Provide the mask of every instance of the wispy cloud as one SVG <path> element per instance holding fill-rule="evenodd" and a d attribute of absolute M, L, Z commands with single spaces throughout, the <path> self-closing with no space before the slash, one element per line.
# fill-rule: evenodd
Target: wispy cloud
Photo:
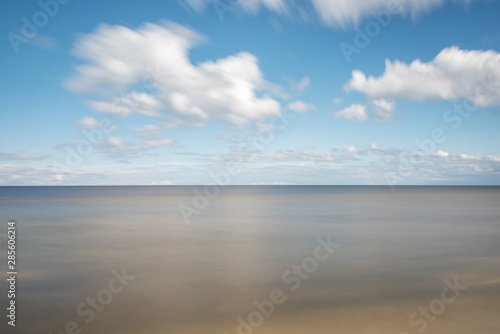
<path fill-rule="evenodd" d="M 0 160 L 9 161 L 22 160 L 26 161 L 31 160 L 42 160 L 48 158 L 45 155 L 33 154 L 26 153 L 21 151 L 13 153 L 8 153 L 0 151 Z"/>
<path fill-rule="evenodd" d="M 176 138 L 155 137 L 150 139 L 145 139 L 141 144 L 137 144 L 130 142 L 124 140 L 115 136 L 111 136 L 105 139 L 100 147 L 103 152 L 114 159 L 118 159 L 119 161 L 128 162 L 128 159 L 133 157 L 140 153 L 148 151 L 154 149 L 165 147 L 173 145 L 177 140 Z"/>
<path fill-rule="evenodd" d="M 282 0 L 248 0 L 231 2 L 237 4 L 237 6 L 226 5 L 235 8 L 242 9 L 245 13 L 256 15 L 262 7 L 276 13 L 287 16 L 296 16 L 307 22 L 316 17 L 326 25 L 337 27 L 345 27 L 358 24 L 361 20 L 382 10 L 390 11 L 390 15 L 397 15 L 414 17 L 440 7 L 449 2 L 468 4 L 472 0 L 422 0 L 418 1 L 400 0 L 318 0 L 288 1 Z M 198 12 L 202 12 L 209 4 L 218 3 L 211 0 L 183 0 L 189 5 Z"/>
<path fill-rule="evenodd" d="M 311 81 L 309 77 L 308 76 L 304 76 L 300 81 L 296 82 L 291 80 L 289 83 L 290 88 L 294 91 L 298 93 L 302 93 L 303 92 L 311 85 Z"/>

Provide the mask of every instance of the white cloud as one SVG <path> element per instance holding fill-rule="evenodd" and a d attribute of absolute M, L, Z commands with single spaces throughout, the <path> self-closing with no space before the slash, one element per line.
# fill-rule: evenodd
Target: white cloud
<path fill-rule="evenodd" d="M 290 87 L 291 89 L 300 93 L 300 92 L 304 92 L 311 84 L 310 78 L 308 76 L 304 76 L 299 82 L 291 81 L 290 83 Z"/>
<path fill-rule="evenodd" d="M 99 121 L 94 118 L 90 117 L 85 117 L 81 119 L 77 124 L 78 127 L 84 129 L 95 129 L 99 128 Z"/>
<path fill-rule="evenodd" d="M 311 0 L 316 10 L 317 14 L 321 17 L 322 21 L 330 25 L 337 26 L 345 26 L 352 23 L 357 24 L 364 18 L 377 13 L 381 10 L 387 10 L 391 15 L 398 14 L 405 15 L 410 14 L 414 17 L 422 13 L 427 12 L 443 5 L 447 0 L 423 0 L 416 1 L 404 0 L 334 0 Z M 471 0 L 449 0 L 447 2 L 458 2 L 467 3 Z"/>
<path fill-rule="evenodd" d="M 270 10 L 277 12 L 285 12 L 287 7 L 285 1 L 286 0 L 253 0 L 249 1 L 241 0 L 234 0 L 222 1 L 218 4 L 215 0 L 184 0 L 189 5 L 195 10 L 200 12 L 204 10 L 209 4 L 219 5 L 221 11 L 232 10 L 238 8 L 240 8 L 251 14 L 255 14 L 259 11 L 262 6 Z"/>
<path fill-rule="evenodd" d="M 353 90 L 363 92 L 371 98 L 392 98 L 401 97 L 418 101 L 442 99 L 447 100 L 454 100 L 465 97 L 480 107 L 500 105 L 500 54 L 494 51 L 469 50 L 462 50 L 456 47 L 443 49 L 433 61 L 425 63 L 417 59 L 410 64 L 403 63 L 398 61 L 392 62 L 386 59 L 386 68 L 384 74 L 379 77 L 367 76 L 362 72 L 358 70 L 353 71 L 352 79 L 347 83 L 345 88 L 349 91 Z"/>
<path fill-rule="evenodd" d="M 383 149 L 378 147 L 373 141 L 368 147 L 368 150 L 364 150 L 359 152 L 362 154 L 375 154 L 385 156 L 389 156 L 396 157 L 409 154 L 409 152 L 403 150 L 392 148 L 387 148 Z"/>
<path fill-rule="evenodd" d="M 306 112 L 312 110 L 316 110 L 316 108 L 313 104 L 309 104 L 302 101 L 295 101 L 290 103 L 289 103 L 286 108 L 291 111 L 293 111 L 301 113 Z"/>
<path fill-rule="evenodd" d="M 394 118 L 394 113 L 396 105 L 397 104 L 393 101 L 389 101 L 385 99 L 376 99 L 371 101 L 372 106 L 375 112 L 374 119 L 378 121 L 392 121 Z"/>
<path fill-rule="evenodd" d="M 162 129 L 159 125 L 149 124 L 141 128 L 134 129 L 134 133 L 139 137 L 147 139 L 150 139 L 155 137 L 159 134 L 158 133 L 162 131 Z"/>
<path fill-rule="evenodd" d="M 154 138 L 156 139 L 151 139 L 143 141 L 142 149 L 148 149 L 161 147 L 170 146 L 175 143 L 177 139 L 175 138 Z"/>
<path fill-rule="evenodd" d="M 253 164 L 258 163 L 268 163 L 272 164 L 281 163 L 339 163 L 356 160 L 355 158 L 341 154 L 331 153 L 319 153 L 313 152 L 314 147 L 308 146 L 303 148 L 273 151 L 268 153 L 263 153 L 251 148 L 247 148 L 237 145 L 233 145 L 231 148 L 231 152 L 221 155 L 220 161 L 231 162 L 249 163 Z"/>
<path fill-rule="evenodd" d="M 366 106 L 364 105 L 358 104 L 354 104 L 342 110 L 334 113 L 333 115 L 337 118 L 344 118 L 345 120 L 352 121 L 364 121 L 368 120 L 368 115 L 366 111 Z"/>
<path fill-rule="evenodd" d="M 137 144 L 130 142 L 124 140 L 115 136 L 111 136 L 106 138 L 101 145 L 102 151 L 112 158 L 122 160 L 120 161 L 128 162 L 127 159 L 139 153 L 151 150 L 153 149 L 165 147 L 173 145 L 177 140 L 177 139 L 173 137 L 169 138 L 156 136 L 149 139 L 145 139 L 141 144 Z"/>
<path fill-rule="evenodd" d="M 36 154 L 32 154 L 26 153 L 21 151 L 13 153 L 8 153 L 0 151 L 0 160 L 10 161 L 19 160 L 42 160 L 46 158 L 47 157 L 42 155 Z"/>
<path fill-rule="evenodd" d="M 363 104 L 354 104 L 340 111 L 333 113 L 333 116 L 340 118 L 344 118 L 345 120 L 362 122 L 371 119 L 379 122 L 390 121 L 394 120 L 394 110 L 396 107 L 396 102 L 390 101 L 383 99 L 379 99 L 377 100 L 371 100 L 369 106 L 370 104 L 370 112 L 367 111 L 368 106 Z"/>
<path fill-rule="evenodd" d="M 395 105 L 396 106 L 395 102 L 382 99 L 370 100 L 369 106 L 370 107 L 368 112 L 368 106 L 363 104 L 354 104 L 338 112 L 333 113 L 331 114 L 337 118 L 343 118 L 349 121 L 366 121 L 370 119 L 381 122 L 384 121 L 392 121 L 394 118 Z"/>
<path fill-rule="evenodd" d="M 392 148 L 381 148 L 373 144 L 365 150 L 359 149 L 359 154 L 335 154 L 311 152 L 311 148 L 262 153 L 245 151 L 243 155 L 236 151 L 219 156 L 224 161 L 241 162 L 242 170 L 238 183 L 247 184 L 262 181 L 289 181 L 298 184 L 352 184 L 356 182 L 366 184 L 387 184 L 384 175 L 390 173 L 399 176 L 402 158 L 405 158 L 404 167 L 410 159 L 411 151 Z M 96 166 L 91 168 L 78 168 L 66 172 L 53 165 L 31 167 L 9 164 L 0 164 L 0 185 L 41 185 L 62 184 L 66 185 L 87 184 L 156 184 L 172 182 L 172 184 L 201 184 L 206 181 L 206 174 L 214 170 L 214 160 L 210 158 L 210 163 L 202 164 L 194 164 L 176 161 L 143 164 L 132 168 L 118 164 Z M 412 175 L 402 181 L 403 184 L 432 184 L 436 181 L 443 181 L 447 184 L 500 184 L 500 155 L 475 155 L 439 151 L 429 154 L 423 154 L 413 165 L 414 171 Z M 317 175 L 321 175 L 319 182 Z"/>
<path fill-rule="evenodd" d="M 441 157 L 448 157 L 449 155 L 449 153 L 441 150 L 440 150 L 436 152 L 435 155 Z"/>
<path fill-rule="evenodd" d="M 158 111 L 162 106 L 160 102 L 153 96 L 146 93 L 136 91 L 125 96 L 115 99 L 111 102 L 99 101 L 88 101 L 87 104 L 96 111 L 101 112 L 114 114 L 118 116 L 126 117 L 130 115 L 132 111 L 148 116 L 157 116 L 159 115 Z"/>
<path fill-rule="evenodd" d="M 59 184 L 66 181 L 71 177 L 67 174 L 61 173 L 52 168 L 37 168 L 20 165 L 4 164 L 0 164 L 0 184 L 5 185 L 36 185 Z"/>
<path fill-rule="evenodd" d="M 292 12 L 297 12 L 304 21 L 309 22 L 311 17 L 317 16 L 325 24 L 333 26 L 340 26 L 344 27 L 353 24 L 358 24 L 362 19 L 372 16 L 382 10 L 389 12 L 389 15 L 410 15 L 413 17 L 439 7 L 447 2 L 451 2 L 467 4 L 472 0 L 420 0 L 416 1 L 406 0 L 305 0 L 301 1 L 267 0 L 229 0 L 220 2 L 229 5 L 226 7 L 220 7 L 222 11 L 231 10 L 242 8 L 245 12 L 252 14 L 256 14 L 262 6 L 269 10 L 289 16 Z M 204 10 L 209 3 L 214 3 L 214 0 L 184 0 L 194 9 L 200 12 Z"/>
<path fill-rule="evenodd" d="M 355 146 L 349 145 L 351 146 L 345 145 L 343 147 L 343 152 L 354 153 L 359 153 L 359 150 L 354 147 Z"/>
<path fill-rule="evenodd" d="M 134 30 L 118 25 L 113 26 L 102 24 L 93 33 L 83 36 L 76 44 L 74 52 L 77 57 L 83 60 L 84 64 L 77 67 L 76 71 L 66 84 L 69 89 L 81 93 L 99 93 L 107 99 L 88 102 L 89 106 L 100 112 L 112 113 L 121 116 L 128 116 L 132 111 L 149 116 L 157 116 L 166 110 L 173 119 L 169 123 L 170 127 L 203 125 L 211 118 L 223 120 L 238 126 L 243 126 L 250 122 L 261 122 L 267 117 L 279 115 L 281 111 L 280 103 L 265 94 L 271 94 L 278 89 L 265 80 L 258 64 L 258 59 L 250 53 L 243 52 L 212 61 L 207 61 L 197 64 L 190 63 L 189 50 L 205 38 L 188 28 L 169 22 L 160 25 L 147 23 Z"/>

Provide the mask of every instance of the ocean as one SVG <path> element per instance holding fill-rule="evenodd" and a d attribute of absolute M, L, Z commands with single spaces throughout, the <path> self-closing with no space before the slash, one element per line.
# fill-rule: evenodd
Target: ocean
<path fill-rule="evenodd" d="M 189 333 L 364 334 L 461 333 L 499 334 L 500 327 L 500 187 L 414 186 L 390 188 L 382 186 L 229 186 L 222 189 L 184 186 L 122 186 L 76 187 L 0 187 L 0 230 L 1 272 L 7 279 L 8 220 L 16 220 L 16 328 L 7 324 L 8 318 L 4 314 L 0 329 L 2 333 L 49 333 L 130 334 Z M 7 315 L 9 283 L 2 287 L 2 308 Z"/>

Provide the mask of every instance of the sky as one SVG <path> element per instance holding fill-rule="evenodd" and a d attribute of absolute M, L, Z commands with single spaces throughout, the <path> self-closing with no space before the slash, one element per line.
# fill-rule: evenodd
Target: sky
<path fill-rule="evenodd" d="M 0 185 L 285 185 L 500 185 L 500 52 L 500 2 L 495 0 L 247 0 L 107 1 L 56 0 L 24 1 L 7 0 L 0 3 L 0 74 Z"/>

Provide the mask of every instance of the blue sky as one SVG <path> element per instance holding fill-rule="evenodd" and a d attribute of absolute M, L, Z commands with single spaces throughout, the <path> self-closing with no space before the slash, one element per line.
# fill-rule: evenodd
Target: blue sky
<path fill-rule="evenodd" d="M 500 5 L 499 1 L 317 0 L 257 0 L 101 1 L 55 0 L 22 2 L 10 0 L 0 3 L 1 73 L 0 185 L 208 184 L 224 174 L 230 184 L 500 184 L 499 114 L 500 96 Z"/>

